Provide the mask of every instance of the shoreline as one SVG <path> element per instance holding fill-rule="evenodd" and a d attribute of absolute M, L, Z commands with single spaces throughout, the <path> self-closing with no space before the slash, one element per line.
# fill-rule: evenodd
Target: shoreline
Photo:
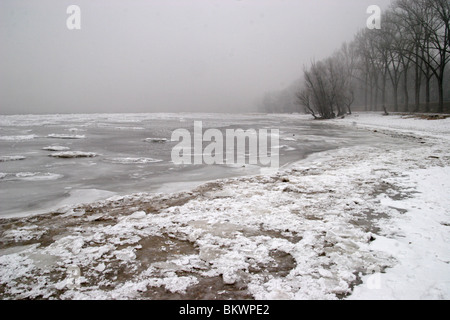
<path fill-rule="evenodd" d="M 396 151 L 387 146 L 369 147 L 348 147 L 313 154 L 273 174 L 224 179 L 208 182 L 189 191 L 172 194 L 136 194 L 76 207 L 64 212 L 7 221 L 0 220 L 3 241 L 0 250 L 1 279 L 0 296 L 5 298 L 116 299 L 228 299 L 280 299 L 399 298 L 403 296 L 388 295 L 395 281 L 402 283 L 402 260 L 389 244 L 392 239 L 399 242 L 396 232 L 405 226 L 412 208 L 404 203 L 412 200 L 426 202 L 426 198 L 417 198 L 424 190 L 417 191 L 415 185 L 428 173 L 432 178 L 447 173 L 450 166 L 449 148 L 436 132 L 430 137 L 401 134 L 404 145 Z M 69 279 L 66 272 L 69 265 L 76 265 L 81 272 L 79 288 L 66 289 Z M 446 225 L 450 220 L 437 201 L 434 206 L 441 208 L 438 217 L 442 223 L 442 239 L 446 239 Z M 427 285 L 428 289 L 446 299 L 450 296 L 448 287 Z M 416 293 L 420 290 L 423 272 L 416 277 Z M 390 134 L 399 134 L 399 128 L 382 128 Z M 440 270 L 450 270 L 445 262 L 441 265 L 434 259 Z M 368 288 L 375 278 L 378 287 L 378 291 Z M 206 283 L 212 286 L 210 292 L 201 292 Z M 361 222 L 369 217 L 374 220 L 370 226 Z M 353 117 L 349 117 L 343 125 L 353 125 Z M 403 253 L 412 254 L 414 250 L 404 248 Z M 439 261 L 448 259 L 439 252 Z M 409 265 L 416 260 L 405 257 Z M 409 234 L 405 231 L 403 235 L 407 240 Z M 32 274 L 34 280 L 26 277 Z M 386 134 L 378 131 L 373 134 Z"/>

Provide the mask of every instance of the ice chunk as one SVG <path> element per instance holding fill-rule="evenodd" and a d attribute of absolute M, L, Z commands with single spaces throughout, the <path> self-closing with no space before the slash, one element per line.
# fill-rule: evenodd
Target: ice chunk
<path fill-rule="evenodd" d="M 44 234 L 47 232 L 47 228 L 40 229 L 38 226 L 34 225 L 29 225 L 31 226 L 25 226 L 14 229 L 8 230 L 4 232 L 2 237 L 6 240 L 12 240 L 16 242 L 23 241 L 28 241 L 32 239 L 38 239 Z"/>
<path fill-rule="evenodd" d="M 145 128 L 143 127 L 128 127 L 118 126 L 120 127 L 115 127 L 115 129 L 122 130 L 145 130 Z"/>
<path fill-rule="evenodd" d="M 23 160 L 27 158 L 24 156 L 0 156 L 0 162 L 12 161 Z"/>
<path fill-rule="evenodd" d="M 103 272 L 106 268 L 106 265 L 103 263 L 101 263 L 94 268 L 94 269 L 99 272 Z"/>
<path fill-rule="evenodd" d="M 119 218 L 120 221 L 124 221 L 126 222 L 130 220 L 140 220 L 146 217 L 146 213 L 143 211 L 139 211 L 127 216 L 126 216 Z"/>
<path fill-rule="evenodd" d="M 148 138 L 144 139 L 145 142 L 160 143 L 164 143 L 168 141 L 168 139 L 164 138 Z"/>
<path fill-rule="evenodd" d="M 78 158 L 95 157 L 98 155 L 97 154 L 92 152 L 72 151 L 67 151 L 63 152 L 59 152 L 50 154 L 49 156 L 53 157 L 62 158 Z"/>
<path fill-rule="evenodd" d="M 190 276 L 182 276 L 172 275 L 174 276 L 167 277 L 162 280 L 162 282 L 167 290 L 173 293 L 185 293 L 187 288 L 198 283 L 198 279 L 196 277 Z"/>
<path fill-rule="evenodd" d="M 130 219 L 142 219 L 146 217 L 146 213 L 143 211 L 140 211 L 136 212 L 129 216 Z"/>
<path fill-rule="evenodd" d="M 87 137 L 84 135 L 79 135 L 61 134 L 49 134 L 48 137 L 50 138 L 67 139 L 83 139 Z"/>
<path fill-rule="evenodd" d="M 84 129 L 74 128 L 70 128 L 68 129 L 67 130 L 67 131 L 72 132 L 87 131 Z"/>
<path fill-rule="evenodd" d="M 16 141 L 27 140 L 31 140 L 38 137 L 38 136 L 33 134 L 31 135 L 26 135 L 8 136 L 0 136 L 0 140 L 9 141 Z"/>
<path fill-rule="evenodd" d="M 42 150 L 51 151 L 66 151 L 71 149 L 69 147 L 59 146 L 48 146 L 43 148 L 42 149 Z"/>
<path fill-rule="evenodd" d="M 127 249 L 117 250 L 114 253 L 117 259 L 124 261 L 127 261 L 135 259 L 136 257 L 135 253 L 133 252 L 134 250 L 129 248 L 125 248 Z"/>
<path fill-rule="evenodd" d="M 164 160 L 149 158 L 137 158 L 125 157 L 123 158 L 113 158 L 105 159 L 105 161 L 117 164 L 145 164 L 158 162 L 162 162 Z"/>
<path fill-rule="evenodd" d="M 233 271 L 235 270 L 228 270 L 223 273 L 222 277 L 224 284 L 232 285 L 232 284 L 236 283 L 239 279 L 239 277 L 236 272 Z"/>
<path fill-rule="evenodd" d="M 59 174 L 52 173 L 30 172 L 20 172 L 15 174 L 11 173 L 0 173 L 0 178 L 4 181 L 42 181 L 55 180 L 59 179 L 63 177 L 63 175 Z"/>

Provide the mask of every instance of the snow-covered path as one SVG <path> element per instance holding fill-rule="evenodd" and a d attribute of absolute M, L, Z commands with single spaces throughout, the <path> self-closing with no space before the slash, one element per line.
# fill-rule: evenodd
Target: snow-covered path
<path fill-rule="evenodd" d="M 399 299 L 406 298 L 450 299 L 449 231 L 450 219 L 448 194 L 449 188 L 450 148 L 448 142 L 449 119 L 432 121 L 420 120 L 417 131 L 401 122 L 417 120 L 361 114 L 331 123 L 378 131 L 373 134 L 395 136 L 400 144 L 395 149 L 391 143 L 368 147 L 348 147 L 316 154 L 275 174 L 214 181 L 188 192 L 166 195 L 137 194 L 124 197 L 115 197 L 88 205 L 70 207 L 50 215 L 0 221 L 1 244 L 0 251 L 0 297 L 5 298 L 118 299 L 159 299 L 174 298 L 197 299 L 324 299 L 351 298 Z"/>

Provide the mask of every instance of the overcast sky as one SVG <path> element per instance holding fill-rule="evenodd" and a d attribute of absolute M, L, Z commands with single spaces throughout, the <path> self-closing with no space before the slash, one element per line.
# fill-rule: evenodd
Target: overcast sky
<path fill-rule="evenodd" d="M 373 3 L 385 9 L 391 0 L 82 0 L 0 0 L 0 114 L 43 113 L 127 112 L 146 112 L 211 111 L 230 112 L 251 110 L 265 92 L 284 88 L 301 76 L 303 66 L 311 61 L 327 57 L 345 41 L 350 41 L 358 30 L 365 27 L 368 16 L 365 9 Z M 67 6 L 77 4 L 81 10 L 81 30 L 69 30 L 66 25 Z"/>

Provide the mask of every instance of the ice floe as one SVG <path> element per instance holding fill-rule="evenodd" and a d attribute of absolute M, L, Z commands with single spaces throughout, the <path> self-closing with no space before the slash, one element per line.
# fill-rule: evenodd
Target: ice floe
<path fill-rule="evenodd" d="M 158 143 L 164 143 L 168 141 L 168 139 L 164 138 L 148 138 L 144 139 L 145 142 Z"/>
<path fill-rule="evenodd" d="M 0 136 L 0 140 L 9 141 L 18 141 L 31 140 L 37 138 L 38 136 L 34 134 L 30 135 L 25 135 L 7 136 Z"/>
<path fill-rule="evenodd" d="M 119 157 L 115 158 L 108 158 L 104 159 L 104 161 L 117 164 L 145 164 L 152 163 L 161 162 L 164 160 L 149 158 L 138 158 L 128 157 L 124 157 L 122 158 Z"/>
<path fill-rule="evenodd" d="M 61 152 L 58 152 L 50 154 L 49 156 L 57 158 L 89 158 L 98 156 L 98 154 L 92 152 L 74 151 L 65 151 Z"/>
<path fill-rule="evenodd" d="M 46 137 L 60 139 L 83 139 L 87 137 L 84 135 L 80 135 L 62 134 L 50 134 Z"/>
<path fill-rule="evenodd" d="M 69 147 L 61 146 L 48 146 L 43 148 L 42 149 L 42 150 L 51 151 L 66 151 L 71 149 Z"/>
<path fill-rule="evenodd" d="M 0 162 L 15 161 L 19 160 L 23 160 L 27 158 L 25 156 L 21 156 L 17 155 L 19 156 L 0 156 Z"/>
<path fill-rule="evenodd" d="M 3 181 L 42 181 L 55 180 L 59 179 L 63 177 L 63 175 L 59 174 L 52 173 L 30 172 L 21 172 L 17 173 L 0 173 L 0 179 Z"/>
<path fill-rule="evenodd" d="M 119 127 L 114 127 L 115 129 L 120 130 L 145 130 L 145 128 L 143 127 L 129 127 L 117 126 Z"/>

